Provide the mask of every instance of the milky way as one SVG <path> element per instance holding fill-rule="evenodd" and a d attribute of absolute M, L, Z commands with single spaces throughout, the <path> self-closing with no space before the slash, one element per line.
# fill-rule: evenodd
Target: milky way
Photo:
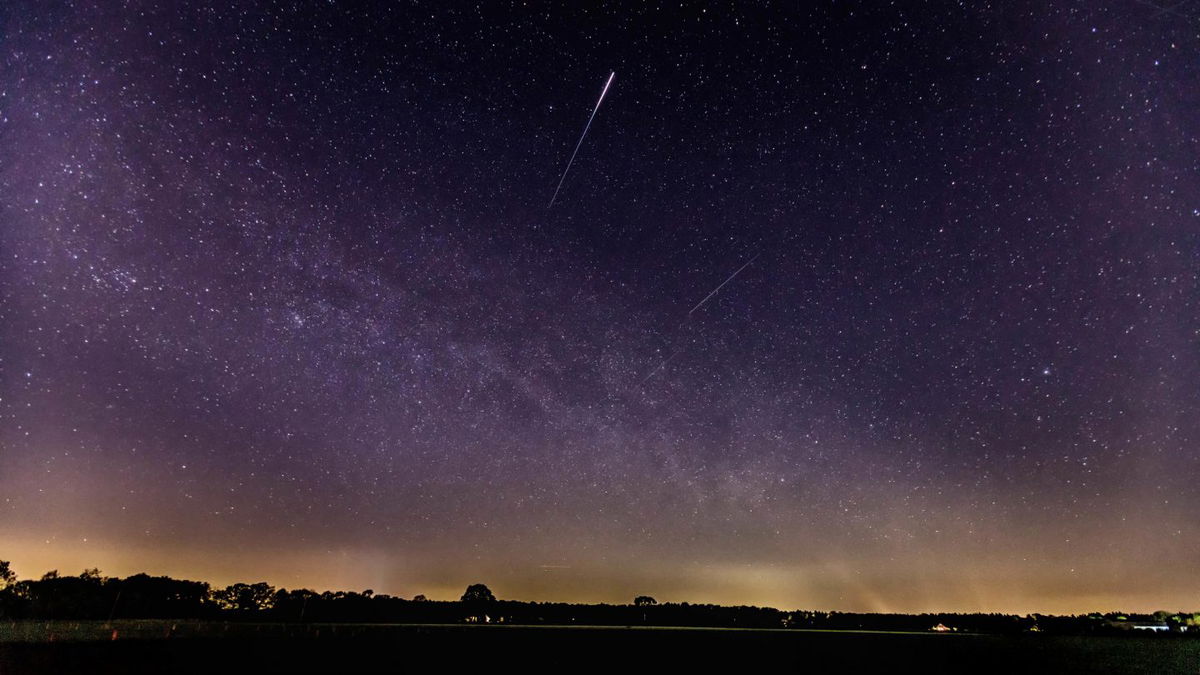
<path fill-rule="evenodd" d="M 634 596 L 821 609 L 1047 611 L 1190 609 L 1200 602 L 1194 546 L 1200 535 L 1200 175 L 1200 5 L 1166 15 L 1132 1 L 1063 3 L 822 3 L 769 11 L 732 4 L 549 10 L 386 3 L 4 3 L 0 22 L 0 553 L 23 578 L 96 566 L 109 574 L 151 573 L 452 598 L 476 581 L 507 598 L 626 602 Z M 552 211 L 545 200 L 595 99 L 596 81 L 615 69 L 622 75 Z M 735 280 L 689 315 L 696 302 L 750 258 Z"/>

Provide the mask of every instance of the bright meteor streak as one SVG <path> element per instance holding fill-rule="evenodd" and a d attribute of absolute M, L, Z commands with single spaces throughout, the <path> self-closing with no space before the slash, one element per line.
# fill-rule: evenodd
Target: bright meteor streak
<path fill-rule="evenodd" d="M 561 176 L 553 196 L 546 208 L 552 207 L 555 202 L 567 174 L 578 152 L 594 118 L 612 82 L 615 75 L 615 71 L 613 71 L 607 80 L 597 102 L 574 150 Z"/>

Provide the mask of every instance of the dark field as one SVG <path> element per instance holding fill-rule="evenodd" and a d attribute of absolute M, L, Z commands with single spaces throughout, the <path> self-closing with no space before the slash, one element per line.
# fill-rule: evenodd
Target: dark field
<path fill-rule="evenodd" d="M 1200 641 L 1163 637 L 1075 637 L 1036 635 L 1013 636 L 759 630 L 568 627 L 230 624 L 186 622 L 131 621 L 114 623 L 118 639 L 104 622 L 34 622 L 0 624 L 0 675 L 27 673 L 182 673 L 453 672 L 462 671 L 569 672 L 582 670 L 618 672 L 757 671 L 812 673 L 828 672 L 1141 673 L 1200 673 Z"/>

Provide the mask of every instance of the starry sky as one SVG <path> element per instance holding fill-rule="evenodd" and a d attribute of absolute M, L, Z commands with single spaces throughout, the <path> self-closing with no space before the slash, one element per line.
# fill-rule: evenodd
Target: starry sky
<path fill-rule="evenodd" d="M 1200 608 L 1195 542 L 1200 538 L 1200 142 L 1200 1 L 1163 11 L 1134 0 L 1040 3 L 856 2 L 605 5 L 295 2 L 15 2 L 0 7 L 0 555 L 24 578 L 97 566 L 109 574 L 149 573 L 455 599 L 468 583 L 485 582 L 503 599 L 627 602 L 637 593 L 667 600 L 834 610 L 1066 612 Z M 547 206 L 610 73 L 616 74 L 552 207 Z"/>

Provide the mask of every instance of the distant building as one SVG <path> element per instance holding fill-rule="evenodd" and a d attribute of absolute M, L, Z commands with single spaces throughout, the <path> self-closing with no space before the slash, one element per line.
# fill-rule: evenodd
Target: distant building
<path fill-rule="evenodd" d="M 1127 631 L 1168 632 L 1171 628 L 1165 623 L 1152 623 L 1121 621 L 1109 621 L 1108 625 L 1114 628 Z"/>
<path fill-rule="evenodd" d="M 931 631 L 936 632 L 951 632 L 956 629 L 947 626 L 942 623 L 940 623 L 930 628 Z"/>

